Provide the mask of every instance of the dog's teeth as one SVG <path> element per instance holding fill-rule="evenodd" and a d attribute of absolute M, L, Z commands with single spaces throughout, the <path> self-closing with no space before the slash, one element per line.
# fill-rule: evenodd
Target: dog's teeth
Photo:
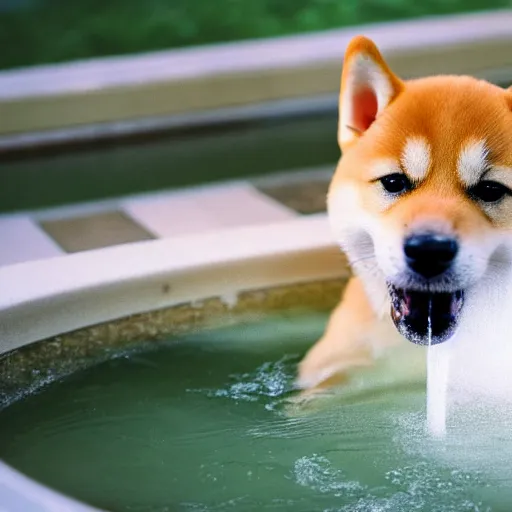
<path fill-rule="evenodd" d="M 401 319 L 402 315 L 398 308 L 394 308 L 396 307 L 391 307 L 391 315 L 394 322 L 398 322 Z"/>

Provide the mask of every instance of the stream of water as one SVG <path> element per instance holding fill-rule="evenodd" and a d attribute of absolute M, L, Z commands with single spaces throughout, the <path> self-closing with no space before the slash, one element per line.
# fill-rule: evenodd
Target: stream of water
<path fill-rule="evenodd" d="M 446 433 L 446 426 L 448 402 L 447 398 L 450 360 L 451 340 L 437 345 L 432 344 L 432 328 L 431 313 L 432 305 L 430 300 L 429 306 L 428 323 L 428 334 L 429 340 L 427 352 L 427 429 L 430 434 L 435 437 L 443 437 Z"/>

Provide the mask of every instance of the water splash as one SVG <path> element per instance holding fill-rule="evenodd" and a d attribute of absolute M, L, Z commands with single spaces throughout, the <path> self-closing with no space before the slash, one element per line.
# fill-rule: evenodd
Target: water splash
<path fill-rule="evenodd" d="M 282 403 L 293 388 L 293 369 L 300 357 L 297 353 L 284 356 L 278 360 L 263 363 L 252 372 L 228 375 L 230 382 L 220 388 L 198 388 L 200 389 L 190 388 L 186 392 L 200 393 L 212 398 L 230 399 L 239 402 L 258 402 L 263 401 L 265 409 L 272 410 Z"/>
<path fill-rule="evenodd" d="M 427 429 L 430 434 L 435 437 L 444 437 L 446 433 L 447 401 L 447 394 L 451 345 L 449 339 L 448 342 L 435 345 L 432 344 L 432 321 L 431 317 L 432 309 L 432 302 L 430 298 L 429 302 L 428 323 L 428 335 L 427 370 Z"/>

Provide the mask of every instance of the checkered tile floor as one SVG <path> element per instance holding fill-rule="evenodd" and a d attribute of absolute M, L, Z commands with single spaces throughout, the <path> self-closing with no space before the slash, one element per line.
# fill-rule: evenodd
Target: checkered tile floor
<path fill-rule="evenodd" d="M 306 215 L 324 212 L 327 188 L 332 170 L 321 169 L 317 171 L 290 173 L 256 180 L 233 182 L 224 184 L 128 197 L 91 204 L 79 204 L 50 210 L 0 216 L 0 265 L 7 265 L 132 242 L 194 234 L 216 230 L 277 222 Z"/>

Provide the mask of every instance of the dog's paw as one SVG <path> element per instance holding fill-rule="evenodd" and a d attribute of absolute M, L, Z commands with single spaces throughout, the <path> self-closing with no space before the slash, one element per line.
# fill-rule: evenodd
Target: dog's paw
<path fill-rule="evenodd" d="M 349 378 L 350 371 L 356 368 L 369 366 L 373 363 L 373 359 L 369 353 L 364 350 L 358 351 L 331 353 L 333 352 L 321 350 L 320 345 L 309 352 L 304 359 L 299 365 L 296 383 L 297 388 L 308 392 L 314 394 L 319 390 L 324 390 L 331 387 L 346 384 Z"/>
<path fill-rule="evenodd" d="M 287 417 L 298 417 L 311 414 L 323 408 L 336 393 L 337 388 L 327 388 L 318 387 L 299 391 L 294 395 L 287 398 L 284 405 L 284 412 Z"/>

